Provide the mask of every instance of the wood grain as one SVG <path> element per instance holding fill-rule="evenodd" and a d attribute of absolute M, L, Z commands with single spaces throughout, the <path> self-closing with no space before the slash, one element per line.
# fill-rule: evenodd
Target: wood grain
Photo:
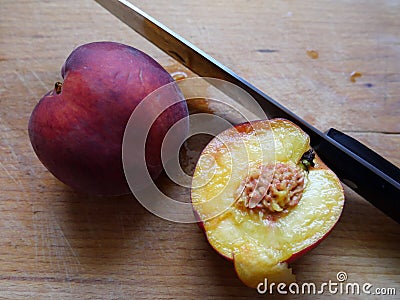
<path fill-rule="evenodd" d="M 0 6 L 0 135 L 0 298 L 13 299 L 249 299 L 266 297 L 242 285 L 235 275 L 232 264 L 218 256 L 209 246 L 196 224 L 177 224 L 160 219 L 147 211 L 131 196 L 112 198 L 95 198 L 76 194 L 57 180 L 41 165 L 30 146 L 27 130 L 29 115 L 37 102 L 60 78 L 60 68 L 68 54 L 80 44 L 100 40 L 112 40 L 130 44 L 147 52 L 165 66 L 176 66 L 172 60 L 90 0 L 51 1 L 3 0 Z M 131 1 L 182 35 L 320 129 L 334 128 L 350 133 L 400 167 L 400 34 L 399 1 L 244 1 L 191 1 L 173 0 Z M 346 271 L 350 282 L 370 282 L 376 287 L 395 287 L 400 294 L 400 227 L 346 187 L 346 205 L 341 219 L 328 240 L 292 265 L 299 281 L 320 283 L 335 280 L 337 272 Z M 188 197 L 187 192 L 171 188 L 170 192 L 185 201 Z M 356 70 L 363 75 L 351 83 L 350 74 Z M 316 60 L 307 55 L 307 50 L 315 50 L 320 55 Z M 316 295 L 320 300 L 330 295 Z M 292 298 L 311 298 L 299 295 Z"/>

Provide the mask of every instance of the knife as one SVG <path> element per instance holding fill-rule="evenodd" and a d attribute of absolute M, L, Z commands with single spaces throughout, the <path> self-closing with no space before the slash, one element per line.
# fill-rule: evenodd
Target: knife
<path fill-rule="evenodd" d="M 126 0 L 94 0 L 138 33 L 179 62 L 200 76 L 216 78 L 227 81 L 240 87 L 250 94 L 259 104 L 269 118 L 286 118 L 301 127 L 310 137 L 311 145 L 325 163 L 337 174 L 341 181 L 366 199 L 372 204 L 400 224 L 400 169 L 395 166 L 364 145 L 354 139 L 335 129 L 331 129 L 325 134 L 318 130 L 244 79 L 200 49 L 179 35 Z M 229 89 L 221 91 L 229 95 Z"/>

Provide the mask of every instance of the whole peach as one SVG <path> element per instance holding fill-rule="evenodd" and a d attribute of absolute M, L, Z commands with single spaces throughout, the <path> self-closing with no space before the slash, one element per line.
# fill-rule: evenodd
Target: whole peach
<path fill-rule="evenodd" d="M 158 88 L 174 81 L 167 71 L 151 57 L 139 50 L 124 44 L 112 42 L 95 42 L 80 46 L 71 53 L 62 67 L 63 83 L 56 83 L 55 88 L 44 96 L 35 107 L 30 118 L 28 129 L 31 143 L 39 159 L 50 172 L 61 181 L 78 191 L 96 195 L 117 195 L 129 193 L 129 188 L 124 175 L 122 160 L 122 143 L 125 127 L 134 109 L 145 97 Z M 146 143 L 146 161 L 150 175 L 155 179 L 162 171 L 162 166 L 160 152 L 162 140 L 169 128 L 180 119 L 188 115 L 187 105 L 178 88 L 176 96 L 183 100 L 168 108 L 156 119 L 151 128 Z M 157 101 L 171 101 L 165 98 Z M 136 130 L 147 130 L 142 127 Z"/>

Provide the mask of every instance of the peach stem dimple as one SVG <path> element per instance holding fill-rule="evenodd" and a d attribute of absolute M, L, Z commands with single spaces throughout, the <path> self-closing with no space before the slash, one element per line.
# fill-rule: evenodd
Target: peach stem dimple
<path fill-rule="evenodd" d="M 54 87 L 56 94 L 60 94 L 62 90 L 62 85 L 64 85 L 60 82 L 56 82 L 55 85 L 55 89 Z"/>

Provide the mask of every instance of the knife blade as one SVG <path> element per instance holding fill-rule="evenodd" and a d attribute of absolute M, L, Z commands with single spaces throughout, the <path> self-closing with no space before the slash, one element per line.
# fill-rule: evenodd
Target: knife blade
<path fill-rule="evenodd" d="M 350 142 L 344 143 L 337 139 L 337 135 L 328 135 L 323 133 L 292 112 L 203 51 L 137 7 L 125 0 L 94 0 L 134 30 L 160 49 L 200 76 L 222 79 L 238 86 L 250 94 L 259 104 L 269 118 L 285 118 L 292 121 L 303 129 L 310 136 L 311 145 L 321 158 L 338 176 L 344 183 L 398 223 L 400 223 L 400 169 L 392 165 L 390 171 L 385 169 L 385 164 L 380 164 L 373 160 L 369 160 L 359 155 Z M 371 157 L 378 154 L 364 146 L 364 151 L 369 152 Z M 223 92 L 229 95 L 229 90 L 223 90 Z"/>

